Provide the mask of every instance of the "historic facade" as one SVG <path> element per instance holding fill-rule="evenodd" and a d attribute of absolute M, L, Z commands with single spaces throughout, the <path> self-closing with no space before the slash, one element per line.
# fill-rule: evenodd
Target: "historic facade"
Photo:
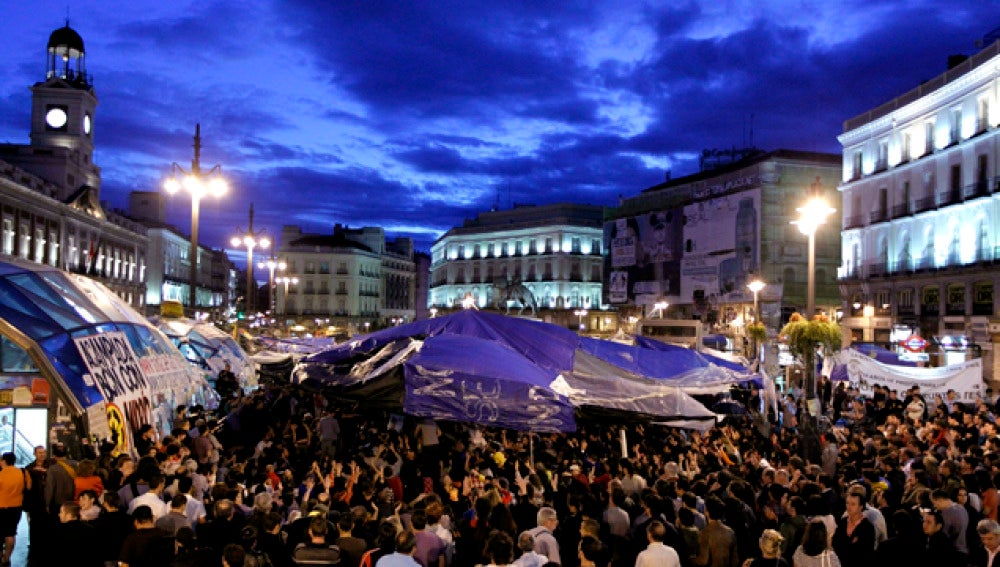
<path fill-rule="evenodd" d="M 0 236 L 0 253 L 88 275 L 101 282 L 135 307 L 141 308 L 145 301 L 148 238 L 143 226 L 114 211 L 105 211 L 100 200 L 100 169 L 93 161 L 97 100 L 90 75 L 86 72 L 84 43 L 79 34 L 67 25 L 53 32 L 48 40 L 45 79 L 32 86 L 32 108 L 30 124 L 30 145 L 0 144 L 0 202 L 2 206 L 2 232 Z"/>
<path fill-rule="evenodd" d="M 843 324 L 853 330 L 854 337 L 888 343 L 895 327 L 897 337 L 910 333 L 919 334 L 946 350 L 972 347 L 991 351 L 989 324 L 997 309 L 995 294 L 1000 278 L 996 263 L 1000 258 L 1000 198 L 998 194 L 997 161 L 1000 157 L 1000 102 L 997 91 L 1000 80 L 1000 42 L 996 42 L 964 61 L 950 61 L 952 68 L 910 91 L 844 123 L 842 181 L 840 188 L 843 198 L 842 264 L 838 272 L 847 311 Z"/>
<path fill-rule="evenodd" d="M 149 243 L 147 257 L 156 260 L 149 263 L 146 278 L 146 304 L 148 313 L 157 313 L 163 301 L 172 300 L 187 306 L 190 301 L 190 237 L 180 232 L 177 228 L 166 223 L 166 199 L 163 193 L 152 191 L 133 191 L 130 195 L 129 211 L 128 216 L 145 226 Z M 215 250 L 198 245 L 196 301 L 197 310 L 211 312 L 218 316 L 231 315 L 238 294 L 235 288 L 238 280 L 236 269 L 223 250 Z"/>
<path fill-rule="evenodd" d="M 479 308 L 494 307 L 507 311 L 506 299 L 500 295 L 513 286 L 522 285 L 533 295 L 539 316 L 563 320 L 564 316 L 552 317 L 552 311 L 594 310 L 594 318 L 603 307 L 601 299 L 602 265 L 601 223 L 603 214 L 600 206 L 564 203 L 538 206 L 517 206 L 513 209 L 486 212 L 445 233 L 433 244 L 429 306 L 440 309 L 460 308 L 464 299 L 469 298 Z"/>
<path fill-rule="evenodd" d="M 789 150 L 756 152 L 743 159 L 685 177 L 668 180 L 621 201 L 620 206 L 610 211 L 604 226 L 607 301 L 639 317 L 651 314 L 656 303 L 669 303 L 669 317 L 681 319 L 698 318 L 727 334 L 739 335 L 754 298 L 746 284 L 756 278 L 767 284 L 759 295 L 762 318 L 773 332 L 793 310 L 806 311 L 808 240 L 791 222 L 799 217 L 798 209 L 814 196 L 822 197 L 831 207 L 840 210 L 836 184 L 840 180 L 838 155 Z M 835 275 L 839 263 L 838 211 L 816 233 L 815 299 L 817 308 L 831 310 L 841 304 Z"/>
<path fill-rule="evenodd" d="M 286 263 L 286 270 L 275 275 L 282 278 L 295 278 L 295 284 L 277 284 L 276 312 L 279 319 L 306 322 L 317 319 L 330 319 L 329 325 L 351 327 L 360 332 L 375 327 L 414 320 L 416 313 L 416 297 L 417 281 L 413 240 L 401 237 L 388 242 L 381 227 L 353 229 L 337 224 L 331 234 L 303 233 L 299 226 L 284 226 L 277 259 Z"/>

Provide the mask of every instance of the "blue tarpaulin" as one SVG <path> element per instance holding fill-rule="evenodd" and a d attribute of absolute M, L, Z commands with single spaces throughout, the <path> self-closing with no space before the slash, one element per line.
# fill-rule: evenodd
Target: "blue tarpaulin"
<path fill-rule="evenodd" d="M 918 366 L 914 362 L 901 360 L 900 355 L 885 348 L 872 343 L 853 343 L 849 347 L 883 364 L 898 366 L 914 367 Z M 849 380 L 846 366 L 842 364 L 835 364 L 830 374 L 831 381 L 845 381 Z"/>
<path fill-rule="evenodd" d="M 686 349 L 654 349 L 583 337 L 562 327 L 533 320 L 471 310 L 382 330 L 303 358 L 293 373 L 293 381 L 348 390 L 363 390 L 370 396 L 386 394 L 387 386 L 380 382 L 391 379 L 403 382 L 402 404 L 405 411 L 414 415 L 541 431 L 567 431 L 575 429 L 572 408 L 589 406 L 664 418 L 711 419 L 715 415 L 685 393 L 680 387 L 700 388 L 746 380 L 752 376 L 748 369 Z"/>

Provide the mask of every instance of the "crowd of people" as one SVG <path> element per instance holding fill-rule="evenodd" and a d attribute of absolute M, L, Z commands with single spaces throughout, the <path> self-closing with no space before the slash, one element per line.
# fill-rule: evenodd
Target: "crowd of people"
<path fill-rule="evenodd" d="M 990 567 L 1000 548 L 1000 526 L 997 522 L 1000 440 L 995 425 L 996 399 L 925 401 L 917 388 L 901 399 L 881 387 L 865 398 L 842 384 L 823 397 L 824 411 L 840 424 L 818 432 L 819 451 L 810 459 L 808 416 L 789 422 L 775 412 L 756 412 L 757 391 L 742 397 L 752 409 L 702 432 L 631 422 L 582 422 L 575 434 L 538 434 L 419 419 L 337 406 L 336 399 L 285 384 L 273 384 L 247 395 L 235 392 L 214 415 L 196 408 L 179 408 L 170 433 L 144 426 L 134 433 L 134 451 L 116 455 L 108 445 L 75 455 L 61 444 L 36 449 L 35 462 L 21 470 L 8 453 L 0 463 L 0 519 L 6 564 L 16 545 L 29 545 L 29 564 L 95 566 L 252 566 L 337 565 L 345 567 L 545 567 L 872 567 L 881 564 Z M 15 541 L 22 508 L 28 515 L 30 542 Z"/>

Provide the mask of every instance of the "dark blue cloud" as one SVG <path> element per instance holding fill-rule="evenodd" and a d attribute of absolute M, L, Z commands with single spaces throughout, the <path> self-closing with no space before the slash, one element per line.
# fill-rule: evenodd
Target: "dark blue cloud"
<path fill-rule="evenodd" d="M 129 191 L 157 189 L 173 161 L 188 166 L 195 123 L 202 124 L 204 165 L 221 164 L 234 189 L 224 200 L 203 203 L 205 242 L 222 247 L 237 227 L 246 227 L 249 203 L 255 203 L 257 225 L 279 235 L 282 224 L 301 224 L 306 231 L 329 232 L 334 223 L 383 226 L 414 237 L 426 249 L 436 235 L 495 205 L 571 201 L 610 205 L 663 180 L 665 168 L 677 176 L 694 172 L 701 149 L 740 146 L 751 142 L 764 149 L 788 148 L 840 152 L 836 139 L 845 120 L 881 104 L 942 72 L 948 54 L 974 52 L 973 41 L 993 27 L 994 6 L 980 1 L 846 2 L 836 6 L 785 1 L 719 4 L 708 0 L 666 4 L 514 1 L 486 5 L 468 2 L 273 0 L 197 3 L 178 7 L 142 0 L 121 6 L 83 0 L 74 6 L 73 25 L 87 41 L 88 61 L 100 101 L 95 124 L 96 162 L 103 167 L 103 198 L 123 207 Z M 61 25 L 65 6 L 49 0 L 14 4 L 4 14 L 11 23 L 0 53 L 0 141 L 27 142 L 30 113 L 29 86 L 44 76 L 44 44 L 51 30 Z M 176 197 L 169 205 L 171 221 L 187 230 L 189 203 Z"/>

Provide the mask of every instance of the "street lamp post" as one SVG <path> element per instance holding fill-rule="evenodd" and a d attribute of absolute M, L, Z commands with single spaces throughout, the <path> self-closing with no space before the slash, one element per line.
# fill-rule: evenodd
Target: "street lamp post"
<path fill-rule="evenodd" d="M 429 311 L 430 312 L 431 318 L 435 318 L 438 312 L 438 309 L 435 307 L 431 307 Z"/>
<path fill-rule="evenodd" d="M 582 331 L 584 329 L 584 325 L 582 321 L 582 318 L 588 315 L 588 311 L 585 309 L 578 309 L 573 312 L 578 318 L 578 329 Z"/>
<path fill-rule="evenodd" d="M 747 284 L 748 289 L 753 293 L 753 313 L 754 323 L 762 323 L 763 325 L 759 310 L 759 292 L 767 285 L 759 279 L 755 279 Z M 754 359 L 758 359 L 760 349 L 755 336 L 753 343 L 754 353 Z"/>
<path fill-rule="evenodd" d="M 254 294 L 253 260 L 253 250 L 256 248 L 266 249 L 270 247 L 270 241 L 267 237 L 263 235 L 263 231 L 255 232 L 253 228 L 254 211 L 252 202 L 249 211 L 249 223 L 248 230 L 244 233 L 231 239 L 231 244 L 235 247 L 246 247 L 247 251 L 247 294 L 246 305 L 248 319 L 252 311 Z"/>
<path fill-rule="evenodd" d="M 269 272 L 268 299 L 268 308 L 272 315 L 274 314 L 276 297 L 275 280 L 275 270 L 283 271 L 287 268 L 287 264 L 283 261 L 276 260 L 274 256 L 274 250 L 272 247 L 271 257 L 267 260 L 258 263 L 258 268 L 267 268 Z"/>
<path fill-rule="evenodd" d="M 790 223 L 797 225 L 801 233 L 808 236 L 807 292 L 806 320 L 812 320 L 815 314 L 815 235 L 818 228 L 825 223 L 828 216 L 837 210 L 828 205 L 818 194 L 818 178 L 816 183 L 812 185 L 813 196 L 804 206 L 797 208 L 800 218 Z M 807 402 L 816 398 L 815 368 L 807 368 L 805 390 Z"/>
<path fill-rule="evenodd" d="M 283 288 L 282 318 L 285 318 L 287 314 L 288 291 L 289 285 L 297 285 L 299 281 L 297 277 L 280 276 L 275 279 L 277 284 L 283 284 Z"/>
<path fill-rule="evenodd" d="M 174 194 L 183 189 L 191 195 L 191 222 L 189 303 L 193 315 L 196 308 L 198 261 L 198 236 L 201 198 L 209 194 L 219 197 L 225 194 L 228 190 L 228 185 L 221 173 L 221 165 L 215 165 L 207 171 L 202 170 L 200 162 L 201 139 L 200 134 L 200 124 L 196 124 L 196 130 L 193 146 L 194 152 L 189 172 L 176 162 L 172 163 L 170 177 L 164 181 L 164 189 L 170 194 Z M 178 180 L 178 173 L 182 176 Z"/>
<path fill-rule="evenodd" d="M 669 302 L 662 301 L 654 303 L 653 308 L 654 306 L 654 312 L 659 312 L 659 319 L 663 319 L 664 314 L 669 306 Z"/>

